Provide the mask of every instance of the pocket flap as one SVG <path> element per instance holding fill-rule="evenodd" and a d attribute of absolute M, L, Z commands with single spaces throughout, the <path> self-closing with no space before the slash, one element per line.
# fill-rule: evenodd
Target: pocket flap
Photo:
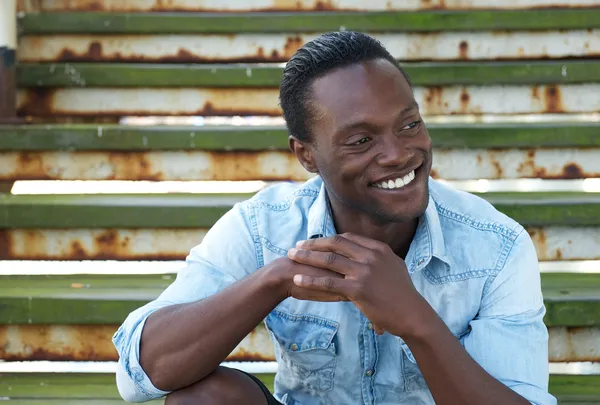
<path fill-rule="evenodd" d="M 298 352 L 303 352 L 318 349 L 327 349 L 331 344 L 340 324 L 331 320 L 308 314 L 292 314 L 284 312 L 280 310 L 274 310 L 266 317 L 266 324 L 281 347 L 287 351 Z"/>

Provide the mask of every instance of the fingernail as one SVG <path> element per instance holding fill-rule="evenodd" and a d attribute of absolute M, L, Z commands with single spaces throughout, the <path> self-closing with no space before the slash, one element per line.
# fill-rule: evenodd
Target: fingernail
<path fill-rule="evenodd" d="M 289 256 L 293 257 L 294 256 L 295 256 L 298 251 L 298 249 L 294 248 L 290 248 L 288 252 Z"/>
<path fill-rule="evenodd" d="M 302 279 L 303 279 L 302 275 L 295 275 L 293 278 L 293 282 L 297 285 L 301 285 L 302 283 Z"/>
<path fill-rule="evenodd" d="M 301 241 L 299 241 L 296 243 L 296 247 L 301 247 L 304 243 L 304 242 L 302 239 Z"/>

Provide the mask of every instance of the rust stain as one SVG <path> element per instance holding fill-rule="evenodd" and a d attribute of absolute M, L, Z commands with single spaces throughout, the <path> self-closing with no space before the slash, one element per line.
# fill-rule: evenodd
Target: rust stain
<path fill-rule="evenodd" d="M 431 169 L 430 173 L 431 177 L 435 178 L 436 179 L 440 177 L 438 172 L 434 169 Z"/>
<path fill-rule="evenodd" d="M 0 259 L 11 256 L 13 252 L 13 243 L 10 231 L 4 229 L 0 229 Z"/>
<path fill-rule="evenodd" d="M 550 113 L 561 113 L 566 112 L 562 104 L 562 99 L 560 89 L 557 85 L 550 85 L 545 87 L 544 92 L 544 98 L 545 112 Z"/>
<path fill-rule="evenodd" d="M 469 54 L 468 56 L 469 50 L 469 45 L 467 41 L 466 40 L 462 40 L 459 44 L 459 56 L 458 58 L 462 60 L 468 60 L 469 58 Z"/>
<path fill-rule="evenodd" d="M 548 260 L 548 252 L 547 239 L 546 234 L 544 229 L 540 228 L 527 228 L 527 232 L 528 232 L 535 246 L 539 256 L 540 260 Z"/>
<path fill-rule="evenodd" d="M 577 163 L 573 162 L 564 166 L 563 169 L 562 178 L 569 179 L 579 179 L 587 177 L 580 166 Z"/>
<path fill-rule="evenodd" d="M 476 159 L 478 165 L 481 165 L 483 163 L 483 159 L 481 155 L 479 154 L 477 154 Z"/>
<path fill-rule="evenodd" d="M 301 36 L 295 35 L 297 36 L 288 37 L 286 38 L 286 42 L 284 46 L 284 53 L 283 57 L 287 60 L 288 60 L 296 53 L 298 49 L 304 45 L 304 42 Z"/>
<path fill-rule="evenodd" d="M 314 7 L 314 10 L 319 11 L 331 11 L 335 10 L 337 11 L 338 9 L 333 2 L 334 1 L 328 0 L 317 0 Z"/>
<path fill-rule="evenodd" d="M 444 106 L 443 95 L 444 89 L 439 86 L 434 87 L 428 87 L 425 91 L 425 111 L 432 115 L 438 114 L 442 114 L 444 111 Z"/>
<path fill-rule="evenodd" d="M 532 98 L 536 100 L 542 100 L 540 99 L 539 90 L 539 85 L 538 87 L 537 85 L 532 88 Z"/>
<path fill-rule="evenodd" d="M 559 248 L 557 248 L 555 252 L 556 258 L 556 260 L 562 260 L 563 256 L 562 250 Z"/>
<path fill-rule="evenodd" d="M 498 160 L 493 158 L 490 158 L 491 163 L 494 168 L 495 172 L 495 176 L 500 179 L 503 178 L 503 170 L 502 166 Z"/>
<path fill-rule="evenodd" d="M 111 340 L 119 325 L 0 325 L 0 359 L 7 361 L 118 361 L 118 355 Z M 260 333 L 259 329 L 264 327 L 260 326 L 249 334 L 250 343 L 249 348 L 240 348 L 232 355 L 228 356 L 227 361 L 274 361 L 270 348 L 261 348 L 261 345 L 254 342 L 254 337 Z"/>
<path fill-rule="evenodd" d="M 470 108 L 470 96 L 466 88 L 461 89 L 460 102 L 460 111 L 465 114 L 469 113 Z"/>

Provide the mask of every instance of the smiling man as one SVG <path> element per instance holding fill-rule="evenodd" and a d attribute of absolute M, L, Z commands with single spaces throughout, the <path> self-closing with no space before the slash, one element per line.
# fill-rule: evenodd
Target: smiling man
<path fill-rule="evenodd" d="M 280 98 L 290 135 L 290 147 L 302 165 L 316 176 L 303 185 L 278 184 L 237 205 L 219 220 L 200 244 L 192 250 L 176 281 L 157 299 L 132 313 L 113 337 L 120 356 L 117 383 L 122 396 L 129 401 L 139 402 L 167 395 L 166 404 L 327 405 L 375 404 L 550 405 L 557 402 L 548 392 L 548 338 L 536 251 L 525 229 L 480 198 L 449 188 L 430 178 L 432 159 L 431 141 L 407 76 L 389 53 L 371 37 L 355 32 L 328 33 L 303 46 L 289 61 L 282 77 Z M 219 366 L 236 345 L 264 319 L 274 344 L 279 369 L 273 394 L 252 375 Z"/>

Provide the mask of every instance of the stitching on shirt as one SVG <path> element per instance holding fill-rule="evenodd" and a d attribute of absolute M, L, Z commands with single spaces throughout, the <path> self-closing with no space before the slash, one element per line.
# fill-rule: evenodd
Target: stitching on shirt
<path fill-rule="evenodd" d="M 278 247 L 274 245 L 265 237 L 259 236 L 259 240 L 262 242 L 263 246 L 272 252 L 283 256 L 287 255 L 287 250 Z"/>
<path fill-rule="evenodd" d="M 516 243 L 516 239 L 510 242 L 513 243 L 506 243 L 503 248 L 501 252 L 500 257 L 498 261 L 496 269 L 497 269 L 496 273 L 486 281 L 482 293 L 482 297 L 487 296 L 488 291 L 492 284 L 500 273 L 501 271 L 505 269 L 506 262 L 510 253 L 514 247 Z M 524 228 L 517 234 L 517 238 L 525 231 Z"/>
<path fill-rule="evenodd" d="M 257 261 L 257 268 L 260 268 L 264 266 L 264 258 L 261 246 L 259 233 L 258 228 L 256 211 L 254 205 L 248 204 L 246 208 L 248 217 L 249 218 L 252 230 L 252 238 L 255 252 Z"/>
<path fill-rule="evenodd" d="M 293 192 L 291 196 L 287 197 L 282 203 L 277 203 L 275 204 L 260 200 L 252 201 L 253 205 L 264 207 L 274 211 L 284 211 L 290 208 L 291 204 L 295 200 L 299 197 L 305 197 L 307 196 L 315 198 L 319 195 L 319 190 L 308 188 L 302 188 Z"/>
<path fill-rule="evenodd" d="M 272 314 L 276 315 L 289 321 L 299 322 L 306 321 L 314 323 L 331 329 L 337 332 L 340 323 L 330 320 L 324 318 L 309 314 L 293 314 L 276 309 L 272 310 Z"/>
<path fill-rule="evenodd" d="M 460 274 L 444 275 L 446 276 L 437 277 L 433 275 L 430 269 L 424 269 L 423 273 L 428 280 L 433 284 L 443 284 L 449 282 L 465 281 L 465 280 L 469 279 L 486 277 L 497 274 L 496 269 L 479 269 L 461 273 Z"/>
<path fill-rule="evenodd" d="M 475 229 L 486 231 L 491 231 L 499 233 L 514 240 L 517 234 L 515 230 L 498 223 L 485 223 L 478 221 L 472 217 L 462 214 L 457 213 L 441 205 L 437 202 L 435 202 L 437 209 L 439 215 L 470 226 Z"/>

